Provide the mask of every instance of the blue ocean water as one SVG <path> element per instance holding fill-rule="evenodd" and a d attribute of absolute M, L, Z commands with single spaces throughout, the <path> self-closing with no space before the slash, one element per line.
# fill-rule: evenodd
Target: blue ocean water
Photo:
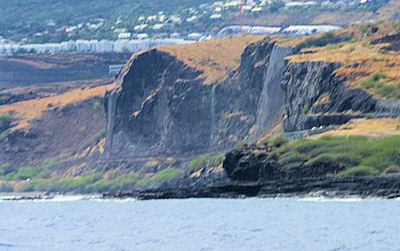
<path fill-rule="evenodd" d="M 400 250 L 400 200 L 335 200 L 313 199 L 255 199 L 202 199 L 138 201 L 64 200 L 42 201 L 0 201 L 0 250 Z"/>

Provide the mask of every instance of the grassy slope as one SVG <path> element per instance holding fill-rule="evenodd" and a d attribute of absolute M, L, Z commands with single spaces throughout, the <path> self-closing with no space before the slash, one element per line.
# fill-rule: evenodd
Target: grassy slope
<path fill-rule="evenodd" d="M 308 139 L 294 141 L 282 147 L 278 150 L 280 162 L 287 168 L 300 167 L 309 168 L 314 165 L 323 166 L 337 166 L 343 168 L 342 172 L 332 175 L 352 175 L 377 174 L 395 172 L 400 172 L 400 120 L 396 118 L 374 118 L 370 119 L 357 119 L 322 134 L 309 137 Z M 352 34 L 352 39 L 338 43 L 329 43 L 315 46 L 325 40 L 329 40 L 325 34 L 314 35 L 310 37 L 301 37 L 291 40 L 279 37 L 279 42 L 283 45 L 300 46 L 304 47 L 301 51 L 310 53 L 294 55 L 287 58 L 292 62 L 322 61 L 337 62 L 343 65 L 336 71 L 336 75 L 346 80 L 347 85 L 363 89 L 379 98 L 400 99 L 400 52 L 384 52 L 380 49 L 388 44 L 370 44 L 372 40 L 388 35 L 400 32 L 400 22 L 380 22 L 375 25 L 380 29 L 374 34 L 369 33 L 371 25 L 353 26 L 333 33 L 334 36 L 345 34 Z"/>
<path fill-rule="evenodd" d="M 206 79 L 204 83 L 211 83 L 221 79 L 226 76 L 227 73 L 235 69 L 239 66 L 241 53 L 245 47 L 251 43 L 261 40 L 265 36 L 241 35 L 236 35 L 197 43 L 175 46 L 162 46 L 158 48 L 175 56 L 187 64 L 204 72 L 201 77 Z"/>
<path fill-rule="evenodd" d="M 63 107 L 67 105 L 80 102 L 93 97 L 99 97 L 104 95 L 106 90 L 110 89 L 115 86 L 111 84 L 112 85 L 108 85 L 91 88 L 81 89 L 75 89 L 66 93 L 49 97 L 32 100 L 30 100 L 14 103 L 13 104 L 0 106 L 0 114 L 13 113 L 18 118 L 18 122 L 14 129 L 24 129 L 28 127 L 30 121 L 41 117 L 41 116 L 46 109 L 51 106 L 59 107 Z"/>
<path fill-rule="evenodd" d="M 374 137 L 383 136 L 396 135 L 400 135 L 400 118 L 374 118 L 372 119 L 358 119 L 352 120 L 346 124 L 345 124 L 327 132 L 311 137 L 313 138 L 318 138 L 322 136 L 353 136 L 358 135 Z"/>
<path fill-rule="evenodd" d="M 388 137 L 347 137 L 351 135 L 359 135 L 378 136 L 399 134 L 399 119 L 373 119 L 371 120 L 357 120 L 328 133 L 328 135 L 338 135 L 346 137 L 324 137 L 313 140 L 311 139 L 296 141 L 279 148 L 278 153 L 282 159 L 289 158 L 289 168 L 299 164 L 299 159 L 304 168 L 311 164 L 329 162 L 345 166 L 349 173 L 357 174 L 362 173 L 376 174 L 385 172 L 389 168 L 394 171 L 400 163 L 398 158 L 400 140 L 398 136 Z M 1 163 L 0 172 L 1 172 L 0 185 L 6 189 L 10 189 L 10 182 L 18 191 L 60 189 L 68 190 L 91 189 L 105 189 L 138 186 L 154 186 L 182 175 L 175 164 L 166 160 L 160 161 L 150 160 L 143 165 L 150 170 L 141 173 L 124 171 L 118 167 L 109 169 L 103 173 L 84 172 L 85 167 L 71 165 L 63 175 L 53 172 L 58 166 L 51 162 L 45 162 L 38 166 L 21 168 L 20 170 L 8 170 L 7 163 Z M 192 66 L 203 70 L 205 79 L 208 83 L 224 77 L 228 71 L 238 67 L 241 52 L 248 43 L 261 39 L 261 37 L 245 36 L 240 36 L 181 46 L 166 46 L 159 49 L 167 51 Z M 46 110 L 49 104 L 61 107 L 86 100 L 91 97 L 102 96 L 105 90 L 113 86 L 104 86 L 88 89 L 77 89 L 58 96 L 16 103 L 9 106 L 0 106 L 0 113 L 7 113 L 13 110 L 19 118 L 18 128 L 26 128 L 32 119 L 40 118 Z M 364 52 L 368 55 L 376 52 L 380 57 L 397 57 L 397 55 L 381 55 L 374 46 L 362 45 L 353 50 L 361 53 L 360 57 L 348 58 L 349 52 L 342 52 L 355 43 L 347 42 L 339 45 L 329 45 L 317 48 L 311 48 L 316 52 L 308 57 L 304 55 L 291 57 L 293 61 L 323 60 L 331 56 L 326 54 L 336 55 L 338 60 L 344 62 L 361 59 Z M 203 157 L 188 166 L 190 172 L 211 161 Z M 281 37 L 279 42 L 295 44 L 306 40 L 307 38 L 288 39 L 287 37 Z M 376 73 L 375 67 L 381 64 L 372 64 L 367 72 L 367 77 Z M 359 76 L 352 71 L 347 76 Z M 27 178 L 35 178 L 31 181 L 23 181 Z M 392 76 L 389 69 L 386 76 Z M 367 56 L 367 66 L 371 56 Z M 386 58 L 378 62 L 387 62 Z M 308 150 L 308 144 L 313 146 Z"/>
<path fill-rule="evenodd" d="M 326 136 L 313 140 L 309 139 L 297 140 L 283 145 L 276 150 L 276 154 L 279 160 L 278 162 L 282 167 L 287 169 L 294 168 L 331 167 L 336 167 L 336 169 L 343 170 L 339 173 L 335 173 L 331 175 L 343 175 L 352 174 L 352 175 L 389 173 L 395 171 L 400 171 L 400 136 L 378 137 L 367 137 L 361 136 L 339 137 Z"/>
<path fill-rule="evenodd" d="M 350 34 L 354 37 L 350 41 L 320 46 L 308 46 L 301 51 L 307 51 L 313 53 L 299 54 L 288 57 L 290 61 L 295 62 L 320 61 L 335 62 L 343 64 L 335 73 L 340 77 L 346 79 L 348 85 L 364 89 L 375 96 L 396 99 L 400 99 L 400 63 L 400 53 L 396 52 L 382 53 L 381 48 L 388 44 L 378 44 L 374 45 L 370 43 L 372 40 L 388 34 L 393 34 L 400 31 L 400 22 L 395 22 L 381 22 L 376 26 L 380 28 L 376 34 L 369 34 L 369 30 L 370 26 L 366 25 L 360 26 L 352 26 L 346 29 L 333 33 L 334 36 L 341 34 Z M 310 38 L 306 38 L 302 37 L 290 42 L 293 44 L 304 44 L 305 41 L 310 41 Z M 320 35 L 315 35 L 312 39 L 316 40 L 319 38 L 323 41 L 325 34 Z"/>

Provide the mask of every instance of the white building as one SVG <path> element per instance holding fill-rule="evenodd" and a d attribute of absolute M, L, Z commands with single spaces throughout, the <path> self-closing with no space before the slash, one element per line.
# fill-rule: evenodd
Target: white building
<path fill-rule="evenodd" d="M 162 29 L 165 25 L 161 23 L 157 23 L 159 24 L 155 24 L 152 28 L 154 30 L 158 30 Z"/>
<path fill-rule="evenodd" d="M 198 18 L 198 17 L 194 15 L 195 16 L 192 16 L 186 19 L 187 22 L 193 22 L 197 20 Z"/>
<path fill-rule="evenodd" d="M 97 45 L 96 50 L 99 53 L 110 53 L 114 51 L 114 42 L 109 40 L 100 40 Z"/>
<path fill-rule="evenodd" d="M 134 28 L 135 31 L 141 31 L 147 28 L 149 26 L 146 24 L 139 24 L 141 25 L 136 25 Z"/>
<path fill-rule="evenodd" d="M 226 35 L 242 33 L 249 34 L 261 35 L 268 34 L 276 34 L 280 32 L 281 32 L 282 28 L 281 27 L 265 26 L 245 26 L 231 25 L 233 26 L 228 26 L 219 31 L 217 35 L 220 36 L 226 36 Z"/>
<path fill-rule="evenodd" d="M 219 14 L 215 13 L 217 14 L 212 14 L 210 17 L 210 19 L 221 19 L 222 15 L 220 14 Z"/>
<path fill-rule="evenodd" d="M 130 40 L 126 39 L 119 39 L 115 41 L 105 40 L 90 40 L 64 41 L 60 43 L 30 44 L 28 44 L 0 43 L 0 56 L 7 56 L 15 54 L 22 50 L 32 53 L 54 53 L 66 51 L 75 51 L 83 53 L 108 53 L 115 52 L 119 53 L 124 52 L 132 53 L 140 50 L 144 50 L 159 45 L 171 45 L 189 43 L 194 42 L 192 41 L 176 38 L 158 39 L 154 40 L 148 39 L 148 34 L 140 34 L 137 36 L 143 39 Z"/>
<path fill-rule="evenodd" d="M 61 50 L 64 51 L 72 51 L 76 50 L 76 45 L 75 41 L 71 40 L 69 41 L 65 41 L 61 42 Z"/>
<path fill-rule="evenodd" d="M 328 25 L 292 25 L 294 26 L 290 26 L 282 31 L 284 33 L 289 34 L 300 35 L 304 35 L 316 33 L 320 33 L 333 31 L 341 28 L 340 26 Z"/>
<path fill-rule="evenodd" d="M 220 7 L 216 7 L 214 10 L 214 12 L 218 13 L 221 12 L 222 12 L 222 8 Z"/>
<path fill-rule="evenodd" d="M 79 52 L 89 52 L 90 50 L 90 42 L 87 40 L 76 40 L 76 51 Z"/>
<path fill-rule="evenodd" d="M 182 22 L 182 19 L 180 17 L 176 16 L 172 15 L 174 16 L 170 16 L 168 19 L 168 21 L 173 22 L 171 23 L 176 23 L 178 24 Z"/>
<path fill-rule="evenodd" d="M 226 8 L 233 7 L 237 7 L 241 5 L 242 5 L 242 1 L 240 0 L 232 0 L 234 1 L 229 1 L 225 3 L 224 7 L 228 7 Z"/>
<path fill-rule="evenodd" d="M 254 12 L 258 12 L 262 11 L 262 7 L 258 6 L 259 7 L 255 7 L 250 11 Z"/>
<path fill-rule="evenodd" d="M 118 39 L 129 39 L 131 37 L 131 33 L 127 32 L 123 32 L 125 33 L 119 33 L 118 35 Z"/>
<path fill-rule="evenodd" d="M 187 37 L 189 38 L 187 39 L 194 40 L 199 40 L 203 35 L 199 33 L 190 33 Z"/>
<path fill-rule="evenodd" d="M 132 50 L 128 39 L 119 39 L 114 42 L 114 52 L 120 53 L 124 52 L 128 52 Z"/>
<path fill-rule="evenodd" d="M 170 38 L 180 38 L 180 34 L 176 32 L 170 34 Z"/>
<path fill-rule="evenodd" d="M 150 36 L 146 33 L 140 33 L 137 35 L 138 39 L 148 39 L 149 37 Z"/>

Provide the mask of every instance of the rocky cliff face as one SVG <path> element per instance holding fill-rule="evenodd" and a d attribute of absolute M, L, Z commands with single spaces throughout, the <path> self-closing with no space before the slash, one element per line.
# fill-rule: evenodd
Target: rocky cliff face
<path fill-rule="evenodd" d="M 174 57 L 164 52 L 156 50 L 147 51 L 132 58 L 118 78 L 118 88 L 106 94 L 107 128 L 106 148 L 110 156 L 127 158 L 148 155 L 193 153 L 225 149 L 229 149 L 249 135 L 250 128 L 255 125 L 259 111 L 260 97 L 266 98 L 270 92 L 266 89 L 275 88 L 280 95 L 279 81 L 272 81 L 279 79 L 280 73 L 276 74 L 274 70 L 279 64 L 279 72 L 283 72 L 284 65 L 283 60 L 288 50 L 280 50 L 273 41 L 265 40 L 246 48 L 242 56 L 240 67 L 223 80 L 206 86 L 199 77 L 201 72 L 188 66 Z M 261 105 L 265 106 L 269 101 L 262 100 Z"/>
<path fill-rule="evenodd" d="M 362 117 L 369 113 L 374 113 L 378 116 L 386 116 L 397 117 L 400 113 L 400 103 L 395 101 L 377 99 L 361 89 L 347 87 L 344 80 L 339 80 L 335 74 L 335 70 L 340 66 L 339 64 L 323 62 L 305 62 L 303 63 L 289 63 L 285 71 L 281 84 L 284 95 L 285 117 L 283 123 L 285 132 L 291 132 L 311 129 L 315 127 L 343 124 L 348 122 L 350 119 Z"/>
<path fill-rule="evenodd" d="M 266 39 L 248 46 L 243 52 L 239 68 L 220 81 L 206 85 L 201 77 L 202 72 L 189 66 L 170 54 L 154 49 L 135 56 L 129 61 L 118 77 L 118 88 L 106 94 L 107 126 L 106 149 L 110 158 L 131 158 L 140 156 L 193 154 L 231 149 L 239 142 L 245 139 L 254 140 L 256 136 L 267 132 L 282 122 L 285 132 L 296 132 L 329 125 L 346 123 L 351 119 L 375 112 L 380 115 L 399 116 L 399 103 L 385 100 L 378 100 L 362 90 L 346 87 L 345 82 L 337 78 L 334 72 L 340 65 L 332 63 L 320 62 L 288 63 L 284 58 L 292 53 L 292 49 L 280 47 L 273 41 Z"/>
<path fill-rule="evenodd" d="M 106 147 L 109 154 L 118 156 L 131 157 L 141 155 L 167 153 L 179 150 L 186 151 L 191 149 L 193 140 L 197 142 L 197 146 L 201 148 L 208 146 L 210 114 L 210 106 L 208 100 L 210 96 L 210 88 L 202 84 L 201 80 L 196 78 L 200 75 L 199 71 L 189 67 L 168 54 L 157 50 L 152 50 L 141 54 L 132 59 L 119 76 L 118 88 L 106 94 L 107 123 L 108 127 Z"/>

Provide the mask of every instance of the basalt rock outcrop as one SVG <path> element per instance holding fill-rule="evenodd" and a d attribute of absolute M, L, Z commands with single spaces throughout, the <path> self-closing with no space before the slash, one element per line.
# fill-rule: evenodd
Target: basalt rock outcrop
<path fill-rule="evenodd" d="M 242 54 L 240 66 L 222 80 L 209 84 L 205 84 L 200 70 L 191 67 L 168 53 L 155 49 L 135 55 L 122 70 L 117 80 L 117 88 L 107 93 L 105 104 L 107 119 L 106 153 L 111 158 L 128 158 L 153 155 L 184 155 L 232 149 L 239 142 L 244 140 L 253 141 L 260 135 L 268 132 L 282 122 L 284 131 L 294 133 L 336 124 L 343 124 L 354 118 L 362 117 L 370 113 L 375 113 L 380 116 L 398 116 L 400 112 L 400 104 L 393 101 L 376 99 L 361 89 L 347 87 L 344 80 L 336 77 L 335 71 L 340 65 L 335 63 L 321 62 L 305 62 L 299 63 L 289 62 L 284 58 L 295 52 L 290 48 L 282 47 L 268 38 L 247 47 Z"/>
<path fill-rule="evenodd" d="M 285 66 L 284 58 L 290 50 L 279 48 L 274 42 L 266 40 L 247 46 L 242 55 L 240 67 L 224 79 L 218 82 L 206 85 L 201 77 L 202 72 L 190 67 L 183 62 L 165 52 L 154 49 L 134 56 L 120 73 L 117 83 L 118 87 L 106 94 L 107 129 L 106 148 L 108 155 L 120 158 L 125 158 L 149 155 L 177 155 L 181 154 L 230 149 L 250 134 L 251 127 L 256 125 L 259 114 L 260 99 L 264 107 L 270 103 L 277 103 L 276 110 L 279 115 L 273 114 L 276 118 L 274 124 L 279 123 L 282 106 L 281 101 L 262 100 L 269 95 L 279 98 L 282 94 L 282 90 L 279 86 L 279 81 Z M 272 120 L 263 119 L 263 125 Z M 275 73 L 278 64 L 279 73 Z"/>
<path fill-rule="evenodd" d="M 355 194 L 365 196 L 379 195 L 389 197 L 400 195 L 400 184 L 397 176 L 388 176 L 383 178 L 357 177 L 327 178 L 327 174 L 334 174 L 343 170 L 343 165 L 329 164 L 284 168 L 271 149 L 255 149 L 250 147 L 235 148 L 238 142 L 254 143 L 258 136 L 263 135 L 281 123 L 286 136 L 291 139 L 301 137 L 316 128 L 322 129 L 326 126 L 346 123 L 350 120 L 374 113 L 379 116 L 399 116 L 400 102 L 377 99 L 361 89 L 353 88 L 346 85 L 346 79 L 340 79 L 334 74 L 340 64 L 324 62 L 287 62 L 286 57 L 295 52 L 290 48 L 281 47 L 275 42 L 268 39 L 247 46 L 242 54 L 240 67 L 231 72 L 222 80 L 206 85 L 201 71 L 191 67 L 168 53 L 155 49 L 135 55 L 122 70 L 117 80 L 117 88 L 107 93 L 105 104 L 107 116 L 106 157 L 120 160 L 148 156 L 169 156 L 185 158 L 207 152 L 227 151 L 221 172 L 209 172 L 205 175 L 187 177 L 155 189 L 126 192 L 110 196 L 133 196 L 141 198 L 171 198 L 269 195 L 290 194 L 299 195 L 320 191 L 340 193 L 344 196 Z"/>
<path fill-rule="evenodd" d="M 364 117 L 366 114 L 373 113 L 377 116 L 398 117 L 400 114 L 400 102 L 391 100 L 378 99 L 363 90 L 346 86 L 345 80 L 337 78 L 335 71 L 341 64 L 323 62 L 305 62 L 301 63 L 289 63 L 282 78 L 281 86 L 283 89 L 284 97 L 285 117 L 283 123 L 284 131 L 289 132 L 312 129 L 314 127 L 343 124 L 354 118 Z M 328 100 L 319 102 L 324 95 Z"/>
<path fill-rule="evenodd" d="M 284 99 L 285 109 L 284 130 L 288 132 L 311 129 L 312 127 L 325 126 L 335 124 L 342 124 L 348 122 L 350 119 L 362 116 L 362 114 L 374 112 L 377 101 L 369 94 L 362 90 L 353 88 L 346 87 L 343 81 L 339 80 L 335 75 L 334 71 L 340 66 L 339 64 L 323 62 L 306 62 L 302 63 L 290 63 L 285 71 L 281 85 L 284 90 L 285 95 Z M 318 102 L 320 98 L 325 95 L 329 100 L 322 102 Z M 345 113 L 352 110 L 352 114 Z"/>

